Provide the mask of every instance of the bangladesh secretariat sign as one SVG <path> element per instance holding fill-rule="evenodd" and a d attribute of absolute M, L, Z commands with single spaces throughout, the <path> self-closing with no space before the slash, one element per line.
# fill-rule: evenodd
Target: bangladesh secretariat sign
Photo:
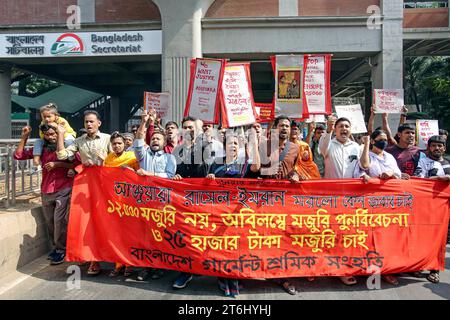
<path fill-rule="evenodd" d="M 146 30 L 144 31 L 127 31 L 105 32 L 83 32 L 24 34 L 0 34 L 0 58 L 55 57 L 86 56 L 108 56 L 131 55 L 153 55 L 162 53 L 162 35 L 161 30 Z"/>

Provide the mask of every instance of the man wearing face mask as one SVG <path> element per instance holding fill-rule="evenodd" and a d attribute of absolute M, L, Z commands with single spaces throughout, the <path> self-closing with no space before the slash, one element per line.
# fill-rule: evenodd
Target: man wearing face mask
<path fill-rule="evenodd" d="M 436 135 L 431 137 L 428 141 L 428 145 L 426 153 L 426 157 L 422 157 L 419 161 L 416 169 L 414 175 L 415 176 L 423 178 L 428 178 L 443 181 L 450 183 L 450 163 L 444 159 L 444 155 L 446 150 L 446 140 L 442 136 Z M 426 276 L 427 280 L 433 283 L 437 283 L 440 281 L 439 274 L 439 270 L 431 270 L 429 275 Z"/>

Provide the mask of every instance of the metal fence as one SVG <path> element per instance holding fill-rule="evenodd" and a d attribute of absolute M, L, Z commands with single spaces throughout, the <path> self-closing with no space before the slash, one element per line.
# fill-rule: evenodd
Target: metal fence
<path fill-rule="evenodd" d="M 32 159 L 20 161 L 14 159 L 13 155 L 18 145 L 19 141 L 18 139 L 2 139 L 0 142 L 0 200 L 4 202 L 7 208 L 16 204 L 16 197 L 24 195 L 39 192 L 42 176 L 41 171 L 30 175 L 30 170 L 32 167 Z M 27 142 L 26 149 L 31 148 L 34 143 L 35 139 L 31 139 Z"/>

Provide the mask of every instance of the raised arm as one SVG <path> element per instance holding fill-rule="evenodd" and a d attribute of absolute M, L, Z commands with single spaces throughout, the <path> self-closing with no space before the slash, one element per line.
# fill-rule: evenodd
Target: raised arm
<path fill-rule="evenodd" d="M 314 134 L 314 132 L 316 125 L 314 121 L 313 121 L 308 124 L 308 134 L 305 140 L 305 141 L 309 146 L 311 143 L 311 141 Z"/>
<path fill-rule="evenodd" d="M 22 160 L 30 158 L 28 157 L 24 154 L 24 152 L 26 143 L 32 130 L 30 126 L 26 126 L 22 128 L 22 132 L 21 139 L 18 146 L 15 151 L 14 156 L 15 159 L 18 160 Z"/>
<path fill-rule="evenodd" d="M 369 150 L 370 144 L 370 136 L 365 136 L 362 138 L 363 144 L 364 142 L 364 147 L 360 160 L 360 167 L 363 169 L 368 169 L 370 166 Z"/>
<path fill-rule="evenodd" d="M 319 145 L 318 147 L 321 154 L 325 157 L 327 156 L 328 150 L 331 142 L 332 132 L 333 132 L 336 120 L 334 116 L 330 116 L 327 121 L 327 129 L 326 134 L 321 137 L 319 141 Z"/>
<path fill-rule="evenodd" d="M 397 141 L 392 137 L 392 133 L 390 128 L 388 119 L 388 115 L 387 113 L 383 113 L 382 116 L 382 128 L 385 132 L 387 136 L 388 142 L 391 145 L 397 145 Z"/>
<path fill-rule="evenodd" d="M 374 127 L 374 121 L 375 115 L 374 110 L 374 106 L 371 106 L 370 111 L 370 116 L 368 122 L 367 131 L 368 129 L 368 133 L 369 137 L 373 132 L 374 130 L 373 125 Z"/>

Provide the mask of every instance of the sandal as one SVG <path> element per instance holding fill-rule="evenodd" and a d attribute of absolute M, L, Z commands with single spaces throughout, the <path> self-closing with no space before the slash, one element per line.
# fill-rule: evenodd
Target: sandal
<path fill-rule="evenodd" d="M 125 276 L 123 277 L 130 277 L 133 273 L 132 267 L 127 267 L 129 266 L 125 267 L 123 275 Z"/>
<path fill-rule="evenodd" d="M 426 278 L 428 281 L 436 284 L 439 283 L 440 280 L 439 271 L 431 271 L 429 275 L 426 276 Z"/>
<path fill-rule="evenodd" d="M 339 277 L 342 283 L 343 283 L 348 286 L 351 286 L 357 284 L 357 283 L 356 279 L 352 276 L 348 276 L 350 277 Z"/>
<path fill-rule="evenodd" d="M 382 275 L 382 279 L 388 283 L 392 285 L 397 286 L 399 283 L 396 277 L 392 275 Z"/>
<path fill-rule="evenodd" d="M 295 286 L 291 285 L 288 281 L 286 281 L 282 283 L 282 286 L 287 293 L 291 295 L 296 295 L 296 290 Z"/>
<path fill-rule="evenodd" d="M 98 262 L 91 262 L 89 268 L 87 272 L 88 275 L 93 276 L 100 274 L 101 271 L 100 266 Z"/>

